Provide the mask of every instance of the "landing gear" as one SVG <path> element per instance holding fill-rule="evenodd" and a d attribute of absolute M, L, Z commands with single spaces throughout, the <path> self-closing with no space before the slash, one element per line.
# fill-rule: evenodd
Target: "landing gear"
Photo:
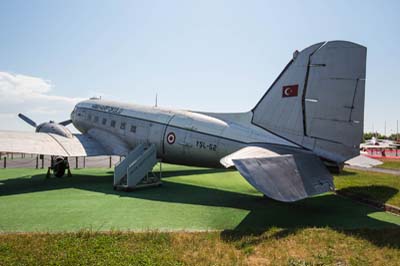
<path fill-rule="evenodd" d="M 56 177 L 60 178 L 64 176 L 66 171 L 69 178 L 71 175 L 71 173 L 69 165 L 68 158 L 66 157 L 56 156 L 52 156 L 51 159 L 51 165 L 48 169 L 47 173 L 46 178 L 49 178 L 52 171 L 52 175 Z"/>

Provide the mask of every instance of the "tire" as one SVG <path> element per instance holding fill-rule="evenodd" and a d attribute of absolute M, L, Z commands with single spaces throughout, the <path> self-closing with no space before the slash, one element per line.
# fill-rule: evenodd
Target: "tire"
<path fill-rule="evenodd" d="M 54 176 L 58 177 L 59 178 L 63 177 L 65 174 L 66 167 L 66 163 L 64 159 L 59 157 L 60 158 L 56 158 L 55 163 L 53 168 L 53 172 Z"/>

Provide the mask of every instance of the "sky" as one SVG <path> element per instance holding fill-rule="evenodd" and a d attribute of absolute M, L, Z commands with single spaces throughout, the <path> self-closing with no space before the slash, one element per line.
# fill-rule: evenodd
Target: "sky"
<path fill-rule="evenodd" d="M 0 130 L 33 130 L 30 126 L 18 119 L 17 113 L 22 112 L 38 122 L 51 120 L 60 121 L 68 119 L 75 103 L 83 99 L 95 96 L 139 104 L 154 105 L 156 93 L 159 106 L 206 111 L 231 112 L 248 111 L 255 105 L 291 58 L 294 51 L 303 49 L 317 42 L 333 40 L 346 40 L 362 44 L 368 48 L 365 117 L 365 131 L 378 131 L 383 133 L 386 120 L 386 134 L 396 133 L 396 120 L 400 119 L 400 88 L 398 80 L 400 73 L 399 61 L 400 57 L 400 1 L 220 1 L 216 0 L 208 1 L 96 1 L 54 0 L 42 1 L 2 0 L 0 7 Z"/>

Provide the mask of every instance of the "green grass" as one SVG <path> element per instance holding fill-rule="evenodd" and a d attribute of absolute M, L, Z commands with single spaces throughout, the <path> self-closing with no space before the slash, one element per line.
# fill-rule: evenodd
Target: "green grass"
<path fill-rule="evenodd" d="M 394 229 L 333 230 L 328 228 L 288 229 L 271 228 L 261 233 L 256 234 L 233 231 L 191 233 L 181 232 L 170 233 L 164 232 L 126 233 L 118 232 L 104 233 L 86 232 L 51 234 L 6 234 L 0 235 L 0 265 L 27 265 L 31 266 L 40 265 L 188 265 L 285 265 L 293 266 L 316 265 L 372 265 L 377 266 L 400 265 L 400 230 Z"/>
<path fill-rule="evenodd" d="M 400 217 L 388 214 L 330 193 L 293 203 L 283 203 L 264 198 L 235 171 L 229 171 L 168 165 L 164 165 L 163 187 L 143 189 L 132 192 L 117 192 L 112 189 L 112 171 L 105 169 L 95 169 L 73 170 L 74 177 L 45 179 L 43 170 L 21 169 L 0 169 L 0 230 L 5 232 L 28 231 L 75 231 L 85 229 L 96 231 L 117 230 L 233 230 L 266 230 L 274 227 L 285 228 L 327 227 L 344 229 L 355 228 L 385 228 L 400 225 Z M 364 187 L 370 184 L 363 179 L 361 172 L 338 177 L 338 187 Z M 377 176 L 383 180 L 381 184 L 390 195 L 384 197 L 391 203 L 398 203 L 398 182 L 395 186 L 383 177 Z M 376 178 L 375 174 L 366 178 Z"/>
<path fill-rule="evenodd" d="M 386 203 L 400 207 L 400 177 L 388 174 L 354 170 L 346 170 L 340 175 L 335 175 L 335 185 L 337 190 L 342 190 L 347 192 L 351 192 L 362 196 L 369 199 L 382 203 Z"/>
<path fill-rule="evenodd" d="M 391 169 L 395 169 L 400 170 L 400 160 L 382 160 L 383 164 L 376 166 L 380 168 Z"/>
<path fill-rule="evenodd" d="M 137 190 L 133 192 L 117 192 L 112 189 L 112 172 L 108 169 L 95 169 L 73 170 L 74 177 L 45 179 L 44 170 L 20 169 L 0 170 L 0 231 L 0 265 L 201 265 L 400 265 L 400 217 L 383 212 L 330 193 L 293 203 L 283 203 L 264 198 L 235 171 L 228 171 L 168 165 L 164 165 L 163 187 Z M 376 200 L 393 204 L 399 204 L 399 177 L 351 170 L 334 178 L 337 188 L 364 194 Z M 182 232 L 181 230 L 217 229 L 211 232 Z M 158 232 L 165 229 L 179 231 L 173 232 Z M 142 232 L 130 232 L 124 230 L 141 230 Z M 12 233 L 24 230 L 31 233 Z M 34 233 L 38 231 L 44 231 L 52 233 Z"/>

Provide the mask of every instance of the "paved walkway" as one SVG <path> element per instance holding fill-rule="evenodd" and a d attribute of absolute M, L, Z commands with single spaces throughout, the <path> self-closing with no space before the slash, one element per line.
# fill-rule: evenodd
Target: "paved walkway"
<path fill-rule="evenodd" d="M 389 174 L 393 175 L 400 176 L 400 170 L 391 169 L 379 168 L 370 168 L 355 166 L 347 166 L 346 164 L 345 168 L 350 169 L 360 170 L 365 171 L 381 173 Z"/>

